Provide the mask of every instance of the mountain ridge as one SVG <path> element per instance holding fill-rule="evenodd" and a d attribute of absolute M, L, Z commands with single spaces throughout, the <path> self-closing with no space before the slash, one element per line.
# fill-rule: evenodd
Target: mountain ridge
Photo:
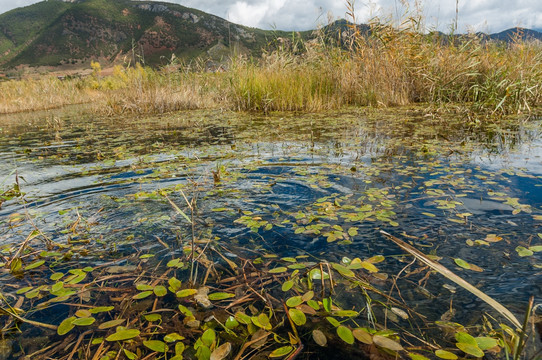
<path fill-rule="evenodd" d="M 179 5 L 164 2 L 121 0 L 112 1 L 102 0 L 88 0 L 69 2 L 58 0 L 49 0 L 25 7 L 16 9 L 0 15 L 0 67 L 7 68 L 23 64 L 35 66 L 46 65 L 82 64 L 94 59 L 101 59 L 112 62 L 122 56 L 132 57 L 131 61 L 146 61 L 150 64 L 157 64 L 169 60 L 174 53 L 177 57 L 190 59 L 206 53 L 215 46 L 236 49 L 254 56 L 259 55 L 269 36 L 275 33 L 286 36 L 286 32 L 274 32 L 251 28 L 231 23 L 219 17 Z"/>
<path fill-rule="evenodd" d="M 125 61 L 158 65 L 167 63 L 174 56 L 183 59 L 191 59 L 201 56 L 217 61 L 234 51 L 257 57 L 261 55 L 262 50 L 273 38 L 290 36 L 292 32 L 252 28 L 232 23 L 217 16 L 176 4 L 159 1 L 112 0 L 47 0 L 25 7 L 12 10 L 0 15 L 0 69 L 14 68 L 21 65 L 36 66 L 49 66 L 68 65 L 74 67 L 87 67 L 90 60 L 98 60 L 110 63 Z M 513 28 L 494 34 L 479 34 L 485 39 L 501 41 L 512 41 L 517 38 L 542 40 L 542 33 L 531 29 Z M 338 31 L 351 25 L 345 20 L 339 20 L 325 27 L 329 31 Z M 298 32 L 302 38 L 311 39 L 313 30 Z M 369 32 L 369 27 L 363 24 L 357 26 L 365 32 Z"/>

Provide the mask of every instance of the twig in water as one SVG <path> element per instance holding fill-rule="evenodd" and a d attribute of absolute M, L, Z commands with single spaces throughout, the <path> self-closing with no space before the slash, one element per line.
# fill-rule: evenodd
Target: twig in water
<path fill-rule="evenodd" d="M 506 308 L 501 304 L 481 291 L 442 265 L 430 259 L 421 252 L 407 243 L 388 233 L 380 229 L 380 233 L 386 236 L 386 237 L 394 242 L 404 250 L 408 252 L 427 265 L 458 285 L 462 287 L 478 297 L 479 298 L 487 303 L 507 319 L 520 330 L 522 326 L 518 319 Z"/>

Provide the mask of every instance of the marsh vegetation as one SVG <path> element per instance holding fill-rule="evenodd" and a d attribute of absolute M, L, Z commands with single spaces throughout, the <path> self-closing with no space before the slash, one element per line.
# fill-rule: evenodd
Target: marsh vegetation
<path fill-rule="evenodd" d="M 183 64 L 176 61 L 158 70 L 141 65 L 116 67 L 111 75 L 103 76 L 100 64 L 92 63 L 92 75 L 82 78 L 44 78 L 0 82 L 0 178 L 0 304 L 2 332 L 0 359 L 246 359 L 250 358 L 319 359 L 369 358 L 454 359 L 463 358 L 540 359 L 539 309 L 542 260 L 542 166 L 542 124 L 536 116 L 541 99 L 542 71 L 540 44 L 520 40 L 504 46 L 472 36 L 442 38 L 421 33 L 414 17 L 400 27 L 394 29 L 373 22 L 369 34 L 351 26 L 341 38 L 320 36 L 315 42 L 279 38 L 261 60 L 233 56 L 226 71 L 207 71 L 204 63 Z"/>

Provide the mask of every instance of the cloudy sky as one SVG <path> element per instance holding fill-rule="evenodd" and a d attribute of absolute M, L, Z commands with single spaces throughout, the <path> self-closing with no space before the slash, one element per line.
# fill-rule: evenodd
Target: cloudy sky
<path fill-rule="evenodd" d="M 296 30 L 311 29 L 328 22 L 328 19 L 346 18 L 346 0 L 166 0 L 208 12 L 240 24 L 267 29 Z M 471 31 L 498 32 L 516 26 L 529 28 L 542 29 L 542 0 L 458 0 L 458 24 L 459 32 Z M 357 0 L 355 4 L 357 23 L 366 21 L 372 17 L 377 16 L 384 18 L 402 18 L 409 8 L 411 12 L 416 8 L 415 3 L 419 3 L 428 28 L 448 31 L 455 20 L 456 0 L 373 0 L 363 1 Z M 33 0 L 0 0 L 0 14 L 14 8 L 29 5 L 39 1 Z"/>

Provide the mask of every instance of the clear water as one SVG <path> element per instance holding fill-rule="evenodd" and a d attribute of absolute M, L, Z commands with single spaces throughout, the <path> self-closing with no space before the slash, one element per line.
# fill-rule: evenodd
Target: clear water
<path fill-rule="evenodd" d="M 412 244 L 425 254 L 436 255 L 440 262 L 521 316 L 530 295 L 542 298 L 542 251 L 521 257 L 518 249 L 542 245 L 542 142 L 540 121 L 504 121 L 484 126 L 453 118 L 436 119 L 419 111 L 371 114 L 354 111 L 320 114 L 260 116 L 222 112 L 186 112 L 157 117 L 99 118 L 75 109 L 62 111 L 0 116 L 0 183 L 2 192 L 10 189 L 17 178 L 25 197 L 5 201 L 0 207 L 0 245 L 6 250 L 19 243 L 36 227 L 57 243 L 81 243 L 88 251 L 108 249 L 111 258 L 82 256 L 77 261 L 94 265 L 134 253 L 167 254 L 158 239 L 175 249 L 190 236 L 190 226 L 157 191 L 167 191 L 172 201 L 188 212 L 183 196 L 197 199 L 198 211 L 195 215 L 198 236 L 224 245 L 233 255 L 254 258 L 267 252 L 283 256 L 309 255 L 330 261 L 384 255 L 387 259 L 377 267 L 392 277 L 413 260 L 378 232 L 382 229 Z M 456 311 L 454 322 L 477 322 L 489 306 L 437 274 L 424 272 L 399 279 L 400 296 L 416 311 L 438 318 L 449 309 L 451 300 Z M 358 234 L 335 239 L 325 236 L 336 224 L 346 231 L 354 226 Z M 478 266 L 483 272 L 462 269 L 456 265 L 456 258 Z M 266 224 L 255 230 L 246 225 L 247 219 L 256 217 Z M 324 227 L 319 235 L 300 228 L 318 224 Z M 0 281 L 2 292 L 10 291 L 7 274 Z M 478 242 L 492 238 L 491 233 L 503 238 L 497 242 Z M 359 300 L 345 296 L 344 307 Z M 409 266 L 403 275 L 421 266 Z"/>

